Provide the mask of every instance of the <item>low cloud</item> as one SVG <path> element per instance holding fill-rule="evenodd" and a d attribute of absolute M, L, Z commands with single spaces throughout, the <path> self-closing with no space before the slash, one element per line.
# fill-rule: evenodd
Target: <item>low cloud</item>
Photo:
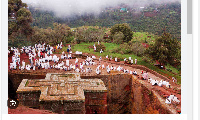
<path fill-rule="evenodd" d="M 182 0 L 22 0 L 23 2 L 28 4 L 29 6 L 30 4 L 33 5 L 35 7 L 39 7 L 44 10 L 53 11 L 57 16 L 64 17 L 75 15 L 82 15 L 86 13 L 93 14 L 99 14 L 102 10 L 103 8 L 111 6 L 115 6 L 121 3 L 123 3 L 127 4 L 131 6 L 134 5 L 138 5 L 138 7 L 142 7 L 151 4 L 159 4 L 173 2 L 179 2 Z"/>

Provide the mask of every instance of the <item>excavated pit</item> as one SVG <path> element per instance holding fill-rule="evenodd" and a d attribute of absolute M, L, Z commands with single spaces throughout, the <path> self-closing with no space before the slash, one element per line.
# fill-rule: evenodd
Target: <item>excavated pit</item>
<path fill-rule="evenodd" d="M 102 75 L 97 75 L 91 76 L 81 75 L 82 80 L 83 79 L 93 79 L 97 78 L 102 80 L 104 82 L 105 86 L 107 89 L 107 113 L 110 114 L 161 114 L 168 114 L 175 113 L 163 104 L 159 99 L 160 99 L 158 95 L 153 91 L 151 91 L 148 87 L 137 81 L 137 78 L 131 75 L 126 74 L 122 74 L 114 73 L 116 74 Z M 9 89 L 8 91 L 8 95 L 10 98 L 17 99 L 17 95 L 16 92 L 18 87 L 23 79 L 44 79 L 46 76 L 46 74 L 40 74 L 42 73 L 37 74 L 25 73 L 21 74 L 17 73 L 9 73 L 8 76 L 8 85 Z M 25 106 L 32 106 L 28 103 L 26 103 Z M 38 107 L 34 106 L 35 108 L 39 108 L 39 104 Z"/>

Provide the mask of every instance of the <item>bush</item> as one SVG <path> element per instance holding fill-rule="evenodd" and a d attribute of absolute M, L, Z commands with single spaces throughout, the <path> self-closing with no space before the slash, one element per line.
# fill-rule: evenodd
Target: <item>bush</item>
<path fill-rule="evenodd" d="M 142 59 L 144 62 L 152 64 L 150 63 L 153 63 L 153 60 L 150 58 L 146 56 L 145 55 Z"/>
<path fill-rule="evenodd" d="M 143 56 L 145 52 L 146 49 L 143 47 L 141 43 L 135 42 L 137 43 L 130 42 L 128 43 L 121 44 L 119 48 L 116 48 L 112 50 L 112 53 L 129 54 L 134 54 L 138 56 Z"/>
<path fill-rule="evenodd" d="M 113 42 L 117 44 L 122 44 L 123 42 L 124 34 L 122 32 L 119 32 L 115 33 L 113 37 L 114 41 Z"/>
<path fill-rule="evenodd" d="M 105 52 L 106 48 L 104 44 L 102 43 L 101 42 L 98 46 L 98 43 L 95 43 L 96 48 L 96 52 L 100 52 L 102 48 L 103 52 L 104 50 Z"/>
<path fill-rule="evenodd" d="M 132 43 L 131 47 L 130 48 L 132 52 L 133 53 L 138 56 L 143 56 L 145 52 L 146 48 L 144 48 L 142 44 L 137 42 L 136 43 Z"/>

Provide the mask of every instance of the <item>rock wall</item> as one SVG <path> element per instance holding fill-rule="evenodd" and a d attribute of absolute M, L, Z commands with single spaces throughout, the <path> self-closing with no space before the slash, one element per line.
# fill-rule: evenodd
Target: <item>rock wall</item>
<path fill-rule="evenodd" d="M 46 102 L 40 102 L 40 109 L 53 111 L 53 112 L 61 114 L 84 114 L 85 112 L 85 104 L 84 102 L 70 101 L 71 102 L 67 101 L 48 101 L 50 102 L 44 101 Z"/>
<path fill-rule="evenodd" d="M 14 98 L 12 99 L 17 98 L 16 92 L 20 84 L 23 79 L 44 79 L 46 75 L 47 74 L 40 74 L 42 73 L 38 74 L 24 73 L 25 74 L 21 73 L 8 73 L 8 80 L 9 78 L 8 83 L 8 88 L 9 88 L 8 92 L 8 96 Z"/>
<path fill-rule="evenodd" d="M 143 84 L 137 80 L 137 79 L 133 77 L 132 79 L 133 81 L 131 95 L 132 106 L 133 106 L 131 111 L 132 111 L 133 114 L 174 114 L 175 112 L 167 107 L 167 105 L 165 105 L 164 101 L 160 101 L 162 98 L 152 90 L 151 91 L 149 87 L 144 84 Z"/>
<path fill-rule="evenodd" d="M 25 74 L 21 73 L 10 73 L 9 72 L 8 77 L 11 81 L 13 85 L 14 90 L 16 91 L 18 88 L 20 84 L 23 79 L 45 79 L 46 75 L 47 74 L 38 74 L 24 73 Z"/>
<path fill-rule="evenodd" d="M 106 75 L 90 76 L 81 76 L 82 79 L 91 79 L 96 78 L 101 79 L 104 83 L 108 91 L 107 96 L 107 106 L 108 114 L 124 114 L 128 113 L 131 114 L 132 105 L 130 100 L 131 96 L 131 83 L 132 79 L 131 75 L 125 74 L 108 74 L 110 75 Z"/>
<path fill-rule="evenodd" d="M 85 109 L 86 109 L 85 113 L 88 114 L 107 114 L 107 93 L 105 92 L 106 93 L 102 92 L 84 92 L 85 98 Z"/>
<path fill-rule="evenodd" d="M 18 94 L 17 93 L 18 99 L 20 104 L 26 106 L 30 106 L 34 108 L 39 108 L 40 106 L 39 99 L 41 92 L 39 91 L 37 92 L 26 92 Z"/>

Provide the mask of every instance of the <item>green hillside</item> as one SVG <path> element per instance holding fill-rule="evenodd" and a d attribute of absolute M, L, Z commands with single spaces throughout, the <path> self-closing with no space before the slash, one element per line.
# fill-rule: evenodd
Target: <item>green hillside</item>
<path fill-rule="evenodd" d="M 53 27 L 53 23 L 56 22 L 63 24 L 67 24 L 69 27 L 74 28 L 82 26 L 95 26 L 110 27 L 116 24 L 127 23 L 129 24 L 133 32 L 147 32 L 152 33 L 158 35 L 162 35 L 163 31 L 165 31 L 171 34 L 180 41 L 181 31 L 181 7 L 180 3 L 169 3 L 171 4 L 161 5 L 151 5 L 146 8 L 145 9 L 140 11 L 136 8 L 131 7 L 127 7 L 127 12 L 120 12 L 120 9 L 116 8 L 105 8 L 102 13 L 100 13 L 97 17 L 93 14 L 87 14 L 80 16 L 76 16 L 64 18 L 59 18 L 55 16 L 53 12 L 43 11 L 39 9 L 34 8 L 30 6 L 30 10 L 34 19 L 32 26 L 37 26 L 40 28 L 44 28 Z"/>

